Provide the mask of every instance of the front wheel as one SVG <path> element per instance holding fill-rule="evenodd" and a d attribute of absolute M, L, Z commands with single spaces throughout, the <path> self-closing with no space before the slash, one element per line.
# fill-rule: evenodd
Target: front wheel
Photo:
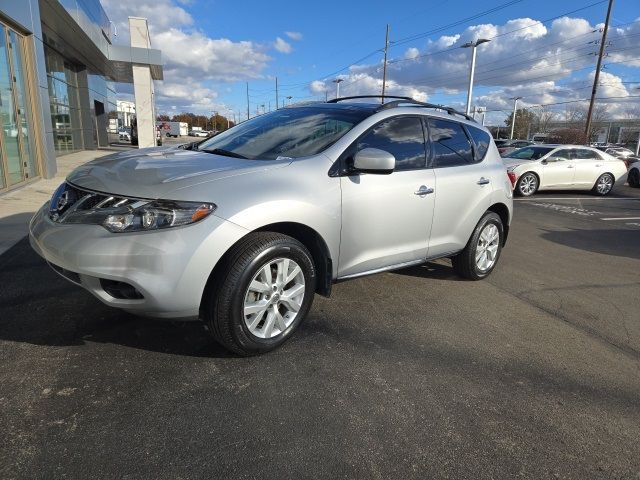
<path fill-rule="evenodd" d="M 592 190 L 595 194 L 600 196 L 604 196 L 608 195 L 611 191 L 613 187 L 614 183 L 614 179 L 612 175 L 608 173 L 604 173 L 597 179 L 595 184 Z"/>
<path fill-rule="evenodd" d="M 539 186 L 538 178 L 535 173 L 529 172 L 525 172 L 519 179 L 516 186 L 516 193 L 522 196 L 530 196 L 534 194 L 537 190 Z"/>
<path fill-rule="evenodd" d="M 215 339 L 229 350 L 244 356 L 259 354 L 275 349 L 287 340 L 302 322 L 311 307 L 315 290 L 316 274 L 311 256 L 305 246 L 293 238 L 281 234 L 266 232 L 258 232 L 250 235 L 233 248 L 225 258 L 220 272 L 203 300 L 203 317 Z"/>
<path fill-rule="evenodd" d="M 498 261 L 504 241 L 504 227 L 500 216 L 493 212 L 487 212 L 481 219 L 475 228 L 464 250 L 456 256 L 452 258 L 452 265 L 457 274 L 464 278 L 471 280 L 479 280 L 485 278 L 491 273 Z"/>

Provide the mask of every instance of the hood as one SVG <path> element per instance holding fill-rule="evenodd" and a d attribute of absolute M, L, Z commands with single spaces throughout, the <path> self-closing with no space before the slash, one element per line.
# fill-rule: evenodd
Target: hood
<path fill-rule="evenodd" d="M 519 159 L 505 157 L 502 159 L 504 164 L 507 169 L 512 168 L 514 168 L 520 165 L 527 163 L 535 162 L 535 160 Z"/>
<path fill-rule="evenodd" d="M 120 152 L 93 160 L 77 168 L 67 177 L 68 181 L 80 187 L 112 194 L 145 198 L 159 198 L 181 200 L 186 200 L 189 192 L 186 187 L 240 175 L 261 173 L 276 168 L 282 168 L 291 163 L 291 159 L 277 160 L 248 160 L 195 151 L 179 149 L 174 147 L 160 147 Z M 172 198 L 171 193 L 181 188 L 180 198 Z"/>

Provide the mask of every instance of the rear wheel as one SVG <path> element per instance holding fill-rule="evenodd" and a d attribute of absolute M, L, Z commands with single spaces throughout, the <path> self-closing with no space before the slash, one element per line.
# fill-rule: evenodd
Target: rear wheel
<path fill-rule="evenodd" d="M 487 212 L 481 219 L 475 228 L 464 250 L 459 254 L 452 258 L 452 265 L 457 274 L 464 278 L 472 280 L 479 280 L 484 278 L 489 275 L 496 265 L 499 258 L 504 240 L 504 227 L 501 218 L 495 212 Z"/>
<path fill-rule="evenodd" d="M 614 180 L 613 176 L 609 173 L 604 173 L 597 179 L 595 184 L 592 190 L 595 194 L 600 196 L 604 196 L 608 195 L 611 191 L 614 184 Z"/>
<path fill-rule="evenodd" d="M 516 193 L 522 196 L 530 196 L 534 194 L 537 190 L 539 186 L 538 176 L 532 172 L 525 172 L 519 179 L 516 185 Z"/>
<path fill-rule="evenodd" d="M 313 300 L 316 278 L 313 262 L 307 249 L 297 240 L 281 234 L 266 232 L 259 232 L 250 235 L 233 248 L 225 258 L 220 274 L 214 280 L 214 284 L 203 301 L 203 320 L 208 324 L 215 339 L 229 350 L 244 356 L 265 353 L 278 347 L 288 339 L 307 315 Z"/>
<path fill-rule="evenodd" d="M 640 187 L 640 174 L 638 170 L 634 168 L 629 171 L 628 178 L 628 183 L 630 187 L 636 188 Z"/>

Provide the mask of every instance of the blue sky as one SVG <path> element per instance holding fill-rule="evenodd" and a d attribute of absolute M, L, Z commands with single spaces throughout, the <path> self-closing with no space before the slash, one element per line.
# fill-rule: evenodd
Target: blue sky
<path fill-rule="evenodd" d="M 420 99 L 461 106 L 466 98 L 466 75 L 470 50 L 458 48 L 464 41 L 481 37 L 494 39 L 478 49 L 477 78 L 473 104 L 487 109 L 496 120 L 508 110 L 509 96 L 521 95 L 528 105 L 575 102 L 587 96 L 595 65 L 595 43 L 601 33 L 591 31 L 604 20 L 607 3 L 594 0 L 501 0 L 473 1 L 437 0 L 382 2 L 325 1 L 320 4 L 278 1 L 138 0 L 129 4 L 113 0 L 102 0 L 108 15 L 124 28 L 127 14 L 149 17 L 153 46 L 162 49 L 165 61 L 165 82 L 157 86 L 159 110 L 167 113 L 183 111 L 232 111 L 246 115 L 245 81 L 249 82 L 251 112 L 275 104 L 275 76 L 280 82 L 280 100 L 291 95 L 294 102 L 335 96 L 334 77 L 343 78 L 341 94 L 379 93 L 385 26 L 390 25 L 389 73 L 391 93 L 410 95 Z M 614 117 L 639 106 L 640 84 L 627 83 L 640 80 L 640 6 L 638 0 L 616 0 L 613 8 L 610 53 L 605 60 L 601 94 Z M 567 18 L 545 21 L 574 10 Z"/>

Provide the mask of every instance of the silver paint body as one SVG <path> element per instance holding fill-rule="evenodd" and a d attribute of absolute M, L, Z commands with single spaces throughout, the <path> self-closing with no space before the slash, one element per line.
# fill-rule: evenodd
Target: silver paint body
<path fill-rule="evenodd" d="M 381 111 L 365 119 L 321 154 L 290 160 L 247 160 L 164 147 L 117 153 L 85 164 L 69 174 L 68 182 L 85 189 L 140 198 L 211 202 L 217 205 L 216 212 L 200 222 L 192 225 L 151 232 L 111 233 L 101 226 L 53 224 L 47 216 L 48 203 L 35 215 L 30 224 L 30 243 L 48 262 L 80 274 L 81 284 L 106 304 L 141 314 L 165 318 L 197 317 L 205 285 L 214 266 L 228 249 L 251 231 L 279 222 L 294 222 L 310 227 L 323 238 L 332 260 L 334 281 L 450 255 L 463 249 L 480 218 L 491 205 L 503 203 L 512 213 L 512 191 L 501 157 L 492 141 L 482 163 L 457 167 L 399 171 L 387 175 L 365 174 L 337 177 L 327 174 L 333 164 L 350 144 L 380 120 L 399 115 L 422 115 L 454 120 L 481 128 L 478 124 L 430 110 L 413 107 L 400 107 Z M 101 289 L 98 277 L 128 282 L 143 292 L 144 300 L 117 300 Z"/>

